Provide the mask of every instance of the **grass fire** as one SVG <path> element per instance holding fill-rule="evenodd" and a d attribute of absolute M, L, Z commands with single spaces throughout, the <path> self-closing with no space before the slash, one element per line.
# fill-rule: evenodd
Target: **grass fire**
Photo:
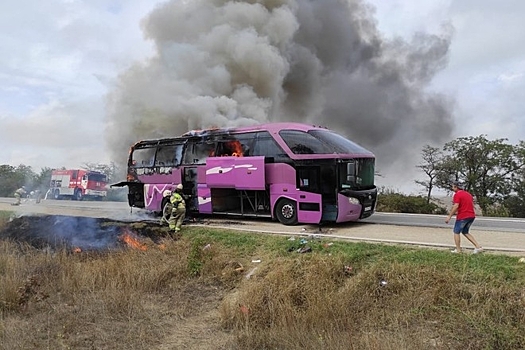
<path fill-rule="evenodd" d="M 62 216 L 43 215 L 41 216 L 23 216 L 9 221 L 1 233 L 1 238 L 14 240 L 18 242 L 23 242 L 40 249 L 50 249 L 54 250 L 63 249 L 77 253 L 89 251 L 99 251 L 129 248 L 145 251 L 147 247 L 140 235 L 136 233 L 129 223 L 120 222 L 111 220 L 82 217 Z M 141 234 L 149 235 L 146 231 Z"/>
<path fill-rule="evenodd" d="M 168 237 L 167 228 L 156 223 L 126 223 L 101 219 L 86 219 L 58 216 L 22 217 L 11 219 L 7 214 L 0 217 L 0 349 L 241 349 L 457 349 L 521 349 L 525 347 L 525 266 L 516 257 L 488 254 L 481 256 L 453 255 L 437 250 L 376 244 L 354 243 L 323 239 L 292 240 L 284 236 L 272 236 L 199 226 L 184 226 L 183 234 L 174 239 Z M 298 249 L 307 244 L 309 250 Z"/>

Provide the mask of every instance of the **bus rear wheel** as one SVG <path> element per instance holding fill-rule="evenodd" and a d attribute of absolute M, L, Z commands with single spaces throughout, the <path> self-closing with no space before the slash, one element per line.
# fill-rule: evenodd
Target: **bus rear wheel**
<path fill-rule="evenodd" d="M 297 207 L 296 202 L 292 201 L 288 199 L 283 199 L 278 202 L 276 209 L 276 216 L 279 221 L 280 222 L 285 225 L 295 225 L 297 222 Z"/>

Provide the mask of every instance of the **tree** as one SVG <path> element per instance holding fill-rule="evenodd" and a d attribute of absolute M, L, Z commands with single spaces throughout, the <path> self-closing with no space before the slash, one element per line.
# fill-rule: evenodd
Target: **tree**
<path fill-rule="evenodd" d="M 17 181 L 15 175 L 15 168 L 10 165 L 0 165 L 0 197 L 12 196 L 14 192 L 17 188 Z"/>
<path fill-rule="evenodd" d="M 516 148 L 506 143 L 507 139 L 488 140 L 484 134 L 476 137 L 462 137 L 445 144 L 444 151 L 450 153 L 444 159 L 441 170 L 439 187 L 448 188 L 450 180 L 458 180 L 463 182 L 467 190 L 473 194 L 485 215 L 489 207 L 509 196 L 513 188 L 512 175 L 523 168 L 523 161 L 516 156 Z M 446 176 L 449 183 L 444 184 Z"/>
<path fill-rule="evenodd" d="M 416 184 L 423 186 L 427 191 L 426 202 L 430 203 L 431 194 L 433 189 L 435 185 L 435 181 L 439 173 L 440 166 L 443 159 L 443 153 L 437 148 L 427 145 L 423 147 L 422 154 L 422 158 L 425 163 L 415 166 L 420 169 L 427 175 L 428 179 L 427 181 L 415 180 Z"/>
<path fill-rule="evenodd" d="M 525 167 L 524 166 L 511 175 L 512 181 L 512 188 L 513 190 L 511 195 L 504 199 L 503 204 L 511 217 L 525 217 Z M 521 141 L 515 148 L 514 153 L 518 164 L 525 164 L 525 141 Z"/>
<path fill-rule="evenodd" d="M 22 165 L 15 167 L 9 165 L 0 165 L 0 196 L 3 197 L 13 196 L 14 192 L 19 188 L 24 185 L 30 188 L 32 187 L 35 178 L 35 174 L 30 166 Z"/>

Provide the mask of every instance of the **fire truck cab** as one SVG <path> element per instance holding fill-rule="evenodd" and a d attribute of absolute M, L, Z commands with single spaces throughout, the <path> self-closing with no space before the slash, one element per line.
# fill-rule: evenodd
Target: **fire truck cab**
<path fill-rule="evenodd" d="M 80 169 L 70 169 L 66 170 L 52 170 L 50 186 L 45 198 L 61 199 L 68 198 L 77 200 L 81 200 L 85 198 L 101 199 L 107 196 L 107 179 L 105 174 L 99 172 Z"/>

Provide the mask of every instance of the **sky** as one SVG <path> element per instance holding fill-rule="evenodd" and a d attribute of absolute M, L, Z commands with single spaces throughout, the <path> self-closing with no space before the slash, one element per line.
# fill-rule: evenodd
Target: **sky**
<path fill-rule="evenodd" d="M 485 134 L 490 138 L 506 138 L 513 144 L 525 138 L 525 1 L 452 0 L 349 0 L 345 5 L 339 0 L 290 0 L 258 1 L 261 5 L 235 2 L 206 0 L 185 1 L 47 0 L 0 1 L 0 164 L 29 165 L 37 172 L 43 167 L 79 167 L 87 163 L 124 163 L 130 144 L 141 139 L 178 135 L 190 129 L 213 126 L 230 126 L 289 120 L 324 125 L 361 144 L 376 153 L 379 173 L 377 184 L 406 192 L 423 191 L 415 186 L 414 180 L 425 178 L 415 169 L 423 145 L 440 146 L 457 137 Z"/>

